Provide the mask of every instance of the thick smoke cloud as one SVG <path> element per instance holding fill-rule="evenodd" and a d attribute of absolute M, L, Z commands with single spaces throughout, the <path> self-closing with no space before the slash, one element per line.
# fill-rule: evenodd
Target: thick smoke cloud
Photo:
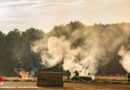
<path fill-rule="evenodd" d="M 41 47 L 44 46 L 42 41 L 44 40 L 39 40 L 42 42 L 37 41 L 39 42 L 35 42 L 36 45 L 40 45 L 33 48 L 33 50 L 37 52 L 39 52 L 40 49 L 41 58 L 43 59 L 43 61 L 42 63 L 47 67 L 52 67 L 56 65 L 61 62 L 64 56 L 65 54 L 66 56 L 66 52 L 67 54 L 69 50 L 70 52 L 69 48 L 70 50 L 70 44 L 66 39 L 65 41 L 65 37 L 59 37 L 61 38 L 54 37 L 50 37 L 48 40 L 48 45 L 47 49 L 49 49 L 45 51 L 45 47 Z"/>
<path fill-rule="evenodd" d="M 123 44 L 127 42 L 124 41 L 127 41 L 129 36 L 130 36 L 130 30 L 128 27 L 122 26 L 119 24 L 115 24 L 114 26 L 112 25 L 97 25 L 81 28 L 76 28 L 72 32 L 70 28 L 71 33 L 70 31 L 69 33 L 69 37 L 63 34 L 56 36 L 50 36 L 47 38 L 47 42 L 45 42 L 45 39 L 42 39 L 36 42 L 34 42 L 34 44 L 32 47 L 33 51 L 40 54 L 44 65 L 47 67 L 52 67 L 60 63 L 62 64 L 63 69 L 67 71 L 68 70 L 73 74 L 74 71 L 76 70 L 80 72 L 80 75 L 84 76 L 88 75 L 89 76 L 94 76 L 98 71 L 100 67 L 105 65 L 109 63 L 115 55 L 118 55 L 118 53 L 117 53 Z M 129 59 L 126 60 L 127 54 L 130 55 L 128 54 L 130 53 L 124 54 L 122 54 L 122 51 L 119 52 L 121 52 L 120 55 L 123 55 L 124 58 L 127 62 L 128 60 Z M 69 25 L 67 25 L 63 27 L 65 28 Z"/>
<path fill-rule="evenodd" d="M 122 46 L 118 53 L 121 57 L 120 62 L 120 63 L 126 71 L 130 73 L 130 41 L 126 41 L 128 42 Z M 130 38 L 129 37 L 129 39 L 130 39 Z"/>

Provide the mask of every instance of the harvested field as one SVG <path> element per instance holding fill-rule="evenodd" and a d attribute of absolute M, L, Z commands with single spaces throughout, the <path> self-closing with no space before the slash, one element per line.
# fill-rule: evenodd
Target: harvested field
<path fill-rule="evenodd" d="M 95 79 L 95 80 L 87 82 L 81 82 L 73 81 L 69 81 L 65 78 L 67 77 L 64 77 L 64 86 L 63 88 L 47 87 L 40 87 L 32 89 L 33 88 L 21 89 L 17 89 L 19 88 L 13 89 L 0 89 L 1 90 L 130 90 L 130 85 L 127 81 L 127 77 L 123 76 L 97 76 Z M 36 81 L 36 77 L 34 82 L 34 80 L 27 81 L 24 81 L 19 79 L 19 81 L 16 80 L 16 77 L 15 79 L 16 81 L 11 80 L 11 78 L 8 78 L 8 81 L 6 77 L 6 82 L 10 82 L 13 84 L 11 85 L 4 85 L 7 86 L 11 87 L 12 86 L 17 87 L 21 86 L 22 87 L 36 87 L 37 82 Z"/>

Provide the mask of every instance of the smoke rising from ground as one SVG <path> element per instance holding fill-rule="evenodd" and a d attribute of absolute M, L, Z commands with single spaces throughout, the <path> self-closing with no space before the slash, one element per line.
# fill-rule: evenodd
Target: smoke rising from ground
<path fill-rule="evenodd" d="M 122 46 L 118 53 L 121 57 L 121 58 L 120 62 L 125 70 L 130 73 L 130 47 L 129 48 L 127 47 Z M 130 42 L 129 45 L 130 46 Z"/>
<path fill-rule="evenodd" d="M 123 26 L 123 28 L 120 24 L 114 25 L 116 26 L 108 25 L 97 25 L 86 27 L 85 26 L 82 28 L 75 28 L 73 31 L 69 32 L 69 36 L 68 38 L 66 34 L 55 36 L 49 36 L 47 39 L 47 42 L 45 42 L 46 40 L 44 39 L 43 39 L 36 41 L 32 47 L 33 51 L 40 54 L 42 59 L 43 64 L 47 67 L 52 67 L 60 63 L 62 64 L 63 69 L 67 71 L 68 70 L 73 74 L 74 71 L 76 70 L 80 72 L 80 75 L 84 76 L 88 75 L 89 76 L 93 76 L 97 73 L 99 68 L 109 63 L 115 55 L 117 55 L 119 50 L 124 43 L 128 43 L 123 41 L 127 41 L 129 36 L 130 36 L 130 28 Z M 119 55 L 123 55 L 123 59 L 125 59 L 125 61 L 123 60 L 125 62 L 129 62 L 128 58 L 130 53 L 128 52 L 124 52 L 120 51 Z M 68 27 L 68 25 L 66 25 L 67 26 L 64 26 L 66 32 L 66 27 Z M 121 65 L 125 65 L 125 63 L 124 63 Z M 128 65 L 127 63 L 126 68 Z M 70 28 L 69 31 L 71 30 Z M 60 29 L 59 32 L 61 31 Z"/>
<path fill-rule="evenodd" d="M 48 40 L 48 45 L 47 49 L 49 50 L 45 51 L 44 50 L 45 47 L 41 47 L 45 45 L 42 45 L 42 42 L 35 42 L 35 43 L 40 45 L 35 47 L 32 49 L 35 51 L 39 50 L 37 51 L 41 50 L 40 53 L 41 57 L 43 61 L 42 63 L 47 67 L 52 67 L 56 65 L 61 62 L 64 56 L 65 54 L 66 56 L 66 52 L 67 54 L 69 50 L 70 52 L 69 48 L 70 50 L 70 44 L 66 39 L 65 41 L 65 37 L 59 37 L 61 38 L 54 37 L 50 37 Z M 42 41 L 41 39 L 40 41 Z"/>

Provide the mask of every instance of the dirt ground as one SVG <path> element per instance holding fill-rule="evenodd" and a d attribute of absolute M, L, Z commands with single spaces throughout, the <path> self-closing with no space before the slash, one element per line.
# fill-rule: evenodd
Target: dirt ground
<path fill-rule="evenodd" d="M 125 77 L 107 77 L 103 76 L 105 77 L 96 77 L 95 80 L 87 82 L 67 81 L 64 77 L 64 87 L 62 88 L 57 88 L 51 87 L 53 88 L 45 87 L 47 88 L 43 87 L 38 87 L 36 86 L 37 82 L 35 80 L 31 81 L 19 81 L 17 80 L 13 81 L 14 79 L 12 80 L 8 80 L 4 81 L 5 83 L 6 84 L 2 87 L 13 87 L 15 88 L 6 89 L 8 88 L 2 89 L 4 88 L 0 88 L 0 90 L 130 90 L 130 85 L 127 81 L 127 78 Z M 10 79 L 12 79 L 11 77 Z"/>
<path fill-rule="evenodd" d="M 87 82 L 89 83 L 85 82 L 86 83 L 82 82 L 64 82 L 64 87 L 62 88 L 53 88 L 53 87 L 51 88 L 47 87 L 49 88 L 41 87 L 36 88 L 36 82 L 12 82 L 13 85 L 7 85 L 10 87 L 14 86 L 17 88 L 10 89 L 6 89 L 8 88 L 4 89 L 0 88 L 0 90 L 130 90 L 130 84 L 117 84 L 103 83 L 93 83 Z M 22 87 L 23 88 L 18 88 L 18 87 Z M 26 87 L 28 87 L 30 88 L 24 88 Z M 33 87 L 34 88 L 31 88 L 29 87 Z"/>

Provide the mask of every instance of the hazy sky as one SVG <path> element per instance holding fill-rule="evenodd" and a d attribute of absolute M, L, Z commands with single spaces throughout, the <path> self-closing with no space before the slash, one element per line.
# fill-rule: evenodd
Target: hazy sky
<path fill-rule="evenodd" d="M 110 23 L 121 22 L 125 21 L 126 22 L 130 22 L 130 0 L 0 0 L 0 30 L 1 30 L 6 33 L 15 28 L 17 28 L 21 30 L 22 31 L 26 29 L 26 28 L 33 27 L 41 29 L 45 31 L 46 32 L 50 31 L 54 25 L 65 24 L 71 22 L 69 21 L 74 21 L 78 20 L 87 25 L 91 25 L 95 23 L 105 23 L 103 24 Z"/>

